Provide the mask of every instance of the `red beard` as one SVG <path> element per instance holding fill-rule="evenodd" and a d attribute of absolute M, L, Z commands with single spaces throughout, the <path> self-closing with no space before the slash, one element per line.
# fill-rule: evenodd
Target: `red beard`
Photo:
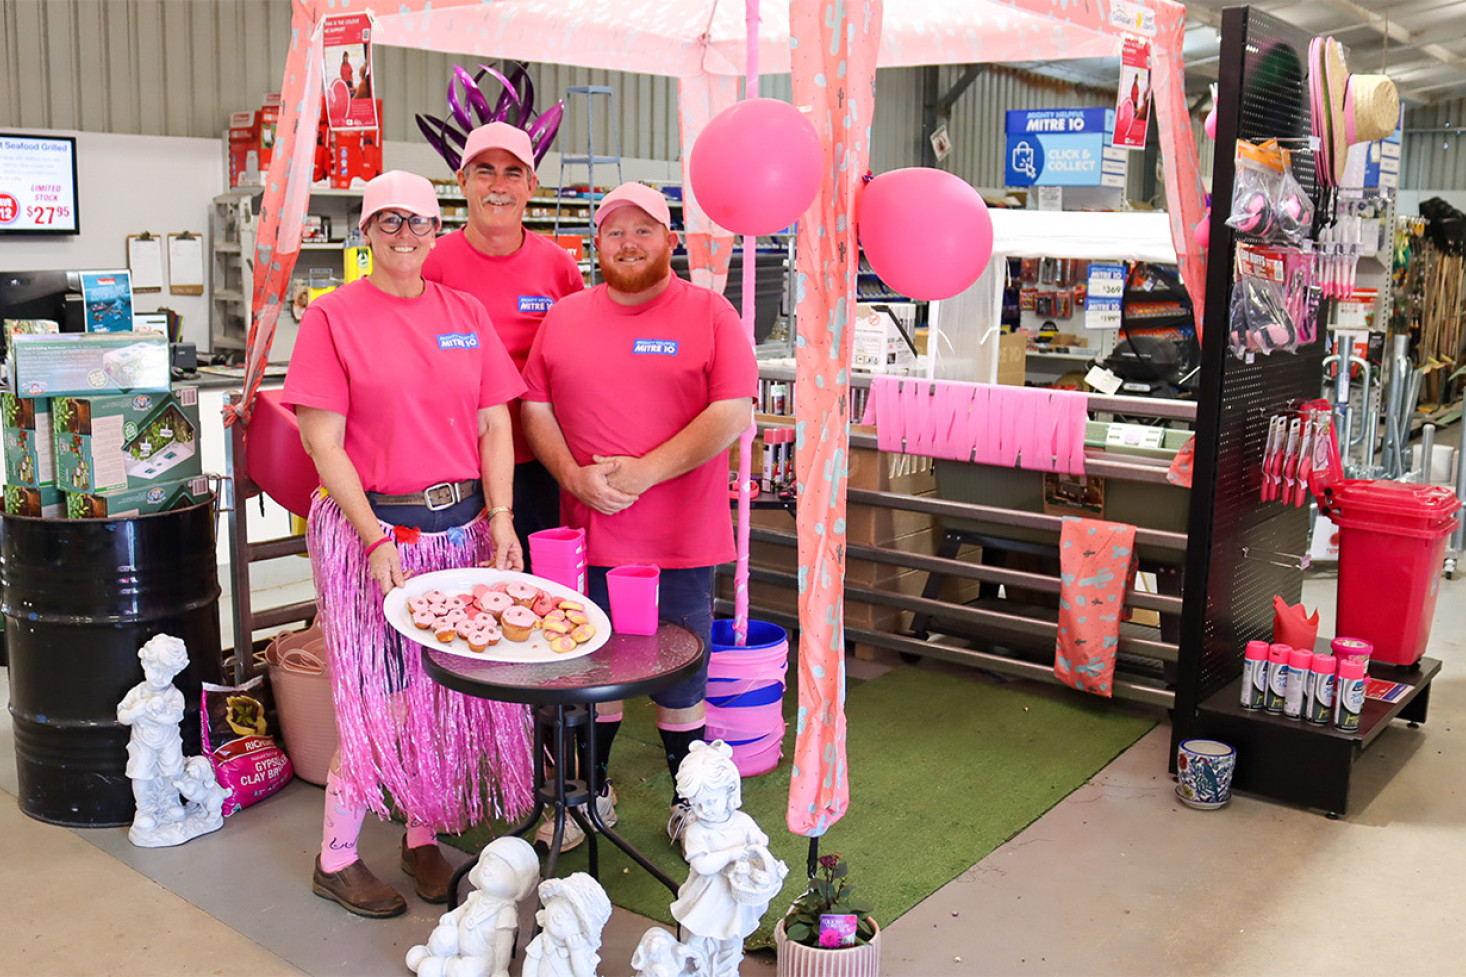
<path fill-rule="evenodd" d="M 635 269 L 626 269 L 616 264 L 614 254 L 603 251 L 598 254 L 600 269 L 604 280 L 612 289 L 629 294 L 636 294 L 647 290 L 661 282 L 670 272 L 671 253 L 669 249 L 658 258 L 652 258 Z"/>

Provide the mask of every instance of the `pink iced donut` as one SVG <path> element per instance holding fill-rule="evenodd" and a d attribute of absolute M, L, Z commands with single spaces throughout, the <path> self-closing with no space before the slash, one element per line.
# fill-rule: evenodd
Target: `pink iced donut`
<path fill-rule="evenodd" d="M 538 597 L 540 592 L 537 588 L 522 581 L 511 581 L 505 591 L 514 602 L 529 608 Z"/>
<path fill-rule="evenodd" d="M 515 605 L 513 600 L 505 593 L 491 592 L 478 598 L 478 606 L 488 613 L 498 617 L 506 610 Z"/>

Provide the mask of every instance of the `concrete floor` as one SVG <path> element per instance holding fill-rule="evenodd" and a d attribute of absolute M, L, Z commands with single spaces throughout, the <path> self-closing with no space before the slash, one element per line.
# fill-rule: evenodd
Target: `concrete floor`
<path fill-rule="evenodd" d="M 1352 813 L 1336 822 L 1317 813 L 1239 795 L 1221 812 L 1199 812 L 1178 805 L 1167 769 L 1169 727 L 1164 723 L 1019 835 L 896 921 L 884 921 L 882 972 L 890 977 L 960 974 L 1208 975 L 1439 974 L 1466 972 L 1466 931 L 1458 922 L 1466 866 L 1466 754 L 1461 731 L 1466 729 L 1466 583 L 1444 583 L 1429 653 L 1446 664 L 1433 689 L 1429 722 L 1415 730 L 1396 722 L 1359 762 Z M 309 892 L 309 869 L 321 818 L 321 790 L 297 781 L 273 798 L 230 819 L 223 830 L 176 849 L 134 849 L 122 829 L 66 829 L 41 824 L 21 814 L 12 798 L 0 798 L 0 886 L 8 893 L 0 974 L 76 974 L 403 975 L 407 947 L 426 938 L 440 910 L 409 896 L 409 913 L 386 922 L 357 919 Z M 628 975 L 630 953 L 649 921 L 618 909 L 604 937 L 602 974 Z M 411 892 L 395 865 L 400 828 L 368 821 L 362 854 L 387 880 Z M 1305 603 L 1323 610 L 1321 633 L 1331 633 L 1334 579 L 1322 574 L 1305 582 Z M 0 757 L 14 755 L 8 712 L 0 717 Z M 752 957 L 742 967 L 746 976 L 773 973 L 772 960 Z M 16 794 L 15 770 L 0 761 L 0 790 Z"/>

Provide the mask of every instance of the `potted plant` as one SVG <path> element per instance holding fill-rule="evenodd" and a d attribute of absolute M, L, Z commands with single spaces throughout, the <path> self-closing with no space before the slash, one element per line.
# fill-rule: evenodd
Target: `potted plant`
<path fill-rule="evenodd" d="M 842 977 L 874 977 L 879 973 L 880 933 L 869 906 L 856 901 L 853 888 L 848 879 L 848 867 L 839 852 L 820 856 L 815 875 L 810 878 L 806 891 L 793 904 L 775 929 L 778 977 L 815 977 L 838 974 Z M 853 935 L 850 930 L 848 917 L 853 917 Z"/>

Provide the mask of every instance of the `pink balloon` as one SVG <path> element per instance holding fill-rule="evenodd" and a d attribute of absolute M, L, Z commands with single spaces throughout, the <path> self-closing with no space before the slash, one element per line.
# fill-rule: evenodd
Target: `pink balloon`
<path fill-rule="evenodd" d="M 982 274 L 992 254 L 993 226 L 985 202 L 974 188 L 951 173 L 930 168 L 904 168 L 881 174 L 870 181 L 859 200 L 858 239 L 873 270 L 893 290 L 916 300 L 936 300 L 950 297 L 964 291 Z"/>
<path fill-rule="evenodd" d="M 1216 110 L 1214 106 L 1208 113 L 1204 120 L 1204 130 L 1207 136 L 1212 140 L 1216 140 Z"/>
<path fill-rule="evenodd" d="M 298 423 L 292 409 L 281 403 L 282 390 L 261 391 L 256 397 L 245 439 L 246 449 L 245 472 L 268 495 L 287 510 L 303 518 L 308 516 L 313 492 L 319 484 L 317 472 L 301 442 Z"/>
<path fill-rule="evenodd" d="M 1200 249 L 1205 250 L 1209 249 L 1209 236 L 1210 208 L 1207 208 L 1202 218 L 1195 227 L 1193 234 L 1194 241 Z"/>
<path fill-rule="evenodd" d="M 796 221 L 810 205 L 819 187 L 824 161 L 823 145 L 812 123 L 791 104 L 773 99 L 761 98 L 742 101 L 715 115 L 694 142 L 689 162 L 690 178 L 695 197 L 706 215 L 722 228 L 739 235 L 764 235 L 778 232 Z"/>

